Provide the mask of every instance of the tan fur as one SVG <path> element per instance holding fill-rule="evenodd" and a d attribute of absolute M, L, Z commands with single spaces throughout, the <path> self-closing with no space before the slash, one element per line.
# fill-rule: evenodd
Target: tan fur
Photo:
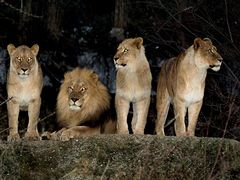
<path fill-rule="evenodd" d="M 41 99 L 40 95 L 42 90 L 43 82 L 42 72 L 39 64 L 38 64 L 36 56 L 37 56 L 39 50 L 39 46 L 35 44 L 30 48 L 24 45 L 20 46 L 16 48 L 13 44 L 9 44 L 7 47 L 8 52 L 10 56 L 10 67 L 8 72 L 7 83 L 7 88 L 8 98 L 12 98 L 7 104 L 9 124 L 10 132 L 8 137 L 8 141 L 12 141 L 17 140 L 20 138 L 18 131 L 18 118 L 20 110 L 28 111 L 29 120 L 27 130 L 25 137 L 26 139 L 35 140 L 39 138 L 37 127 L 41 103 Z"/>
<path fill-rule="evenodd" d="M 150 69 L 149 64 L 145 55 L 145 50 L 143 44 L 143 40 L 140 36 L 139 38 L 131 38 L 125 40 L 118 46 L 117 51 L 114 57 L 114 62 L 117 70 L 116 81 L 116 90 L 115 105 L 117 113 L 117 124 L 118 133 L 125 134 L 129 134 L 127 120 L 130 102 L 133 104 L 133 108 L 132 129 L 134 134 L 144 134 L 144 129 L 146 124 L 149 105 L 150 104 L 151 84 L 152 77 Z"/>
<path fill-rule="evenodd" d="M 98 75 L 91 71 L 93 70 L 76 68 L 76 69 L 66 73 L 57 98 L 57 120 L 60 125 L 61 126 L 66 128 L 61 134 L 60 140 L 69 140 L 70 138 L 77 137 L 81 135 L 98 133 L 114 133 L 114 125 L 116 128 L 116 124 L 107 116 L 103 117 L 102 114 L 108 112 L 110 108 L 110 95 L 105 85 L 102 84 L 98 78 Z M 108 127 L 109 125 L 113 128 Z"/>
<path fill-rule="evenodd" d="M 164 63 L 161 69 L 158 82 L 157 95 L 157 110 L 156 133 L 163 136 L 165 135 L 164 130 L 164 126 L 169 108 L 170 102 L 173 104 L 175 117 L 175 132 L 177 136 L 186 136 L 184 135 L 194 136 L 195 132 L 195 128 L 197 123 L 197 119 L 201 108 L 204 94 L 205 83 L 205 79 L 207 74 L 207 69 L 211 68 L 212 70 L 217 71 L 219 70 L 222 62 L 222 58 L 217 51 L 216 47 L 212 43 L 210 39 L 206 38 L 204 39 L 196 38 L 193 45 L 189 47 L 186 51 L 182 53 L 177 57 L 171 59 Z M 188 110 L 188 127 L 186 127 L 185 122 L 185 115 Z"/>

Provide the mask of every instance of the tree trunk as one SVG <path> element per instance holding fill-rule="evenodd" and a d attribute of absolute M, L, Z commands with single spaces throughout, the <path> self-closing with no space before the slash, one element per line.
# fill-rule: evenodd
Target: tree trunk
<path fill-rule="evenodd" d="M 53 40 L 57 40 L 58 41 L 61 35 L 61 27 L 62 11 L 59 7 L 58 5 L 59 1 L 55 0 L 48 0 L 47 20 L 47 28 L 50 34 L 51 38 L 53 38 Z"/>
<path fill-rule="evenodd" d="M 19 37 L 21 42 L 23 41 L 23 42 L 27 40 L 27 34 L 26 29 L 23 28 L 25 28 L 27 23 L 28 23 L 30 19 L 30 15 L 32 12 L 32 0 L 21 0 L 21 8 L 20 6 L 21 13 L 19 17 L 19 22 L 18 29 L 21 33 L 22 31 L 22 35 Z"/>
<path fill-rule="evenodd" d="M 176 0 L 177 8 L 178 15 L 177 17 L 179 22 L 178 25 L 178 29 L 181 29 L 177 32 L 178 34 L 179 40 L 181 44 L 182 47 L 186 48 L 187 45 L 186 44 L 185 32 L 184 32 L 181 24 L 184 24 L 183 13 L 185 12 L 182 10 L 186 8 L 186 4 L 185 0 Z"/>
<path fill-rule="evenodd" d="M 126 27 L 127 23 L 127 17 L 125 2 L 126 4 L 125 0 L 116 0 L 115 3 L 114 21 L 114 25 L 110 33 L 111 38 L 115 38 L 117 42 L 119 42 L 123 40 L 125 38 L 124 33 L 124 28 Z"/>
<path fill-rule="evenodd" d="M 124 28 L 126 27 L 127 23 L 126 11 L 125 4 L 125 0 L 116 0 L 115 3 L 115 8 L 114 23 L 114 27 L 121 28 L 125 29 Z"/>

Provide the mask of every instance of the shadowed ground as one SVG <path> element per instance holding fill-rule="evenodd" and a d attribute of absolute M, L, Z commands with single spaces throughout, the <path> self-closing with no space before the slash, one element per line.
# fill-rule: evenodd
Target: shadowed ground
<path fill-rule="evenodd" d="M 44 141 L 28 142 L 24 141 L 13 143 L 8 143 L 2 142 L 0 145 L 0 175 L 1 179 L 96 179 L 140 179 L 144 180 L 161 179 L 211 179 L 236 179 L 240 177 L 240 143 L 234 140 L 215 138 L 194 138 L 184 137 L 180 138 L 174 137 L 169 137 L 161 138 L 157 136 L 143 135 L 145 136 L 123 135 L 102 135 L 100 136 L 84 137 L 66 142 L 54 141 Z"/>

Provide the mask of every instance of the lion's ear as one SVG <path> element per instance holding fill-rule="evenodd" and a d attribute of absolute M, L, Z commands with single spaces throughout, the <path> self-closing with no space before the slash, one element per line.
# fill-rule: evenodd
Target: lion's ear
<path fill-rule="evenodd" d="M 92 72 L 91 75 L 90 75 L 94 82 L 97 82 L 98 80 L 98 75 L 94 72 Z"/>
<path fill-rule="evenodd" d="M 7 46 L 7 50 L 10 56 L 16 49 L 16 47 L 12 44 L 10 44 Z"/>
<path fill-rule="evenodd" d="M 143 44 L 143 38 L 142 37 L 138 37 L 134 39 L 134 43 L 137 47 L 139 50 Z"/>
<path fill-rule="evenodd" d="M 69 78 L 70 77 L 70 73 L 68 72 L 67 71 L 64 75 L 64 78 L 65 80 Z"/>
<path fill-rule="evenodd" d="M 194 41 L 194 45 L 193 46 L 196 51 L 200 46 L 201 48 L 202 43 L 202 39 L 200 38 L 195 38 Z"/>
<path fill-rule="evenodd" d="M 32 53 L 36 56 L 37 56 L 39 49 L 39 45 L 38 44 L 34 44 L 31 48 Z"/>
<path fill-rule="evenodd" d="M 208 43 L 212 44 L 212 42 L 210 38 L 204 38 L 203 41 L 210 42 Z"/>

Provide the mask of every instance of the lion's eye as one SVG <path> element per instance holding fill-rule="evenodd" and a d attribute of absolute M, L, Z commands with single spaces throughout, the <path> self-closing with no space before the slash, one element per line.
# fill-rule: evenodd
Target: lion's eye
<path fill-rule="evenodd" d="M 210 54 L 214 54 L 214 50 L 213 49 L 209 49 L 208 51 Z"/>
<path fill-rule="evenodd" d="M 32 60 L 32 58 L 30 57 L 26 60 L 29 62 L 33 61 Z"/>
<path fill-rule="evenodd" d="M 83 87 L 79 90 L 82 92 L 86 91 L 86 87 Z"/>
<path fill-rule="evenodd" d="M 72 92 L 73 91 L 73 87 L 69 86 L 71 87 L 68 87 L 69 92 Z"/>
<path fill-rule="evenodd" d="M 22 58 L 20 57 L 18 57 L 16 58 L 18 62 L 21 62 L 22 60 Z"/>
<path fill-rule="evenodd" d="M 129 50 L 126 48 L 124 48 L 123 51 L 125 53 L 127 53 Z"/>

